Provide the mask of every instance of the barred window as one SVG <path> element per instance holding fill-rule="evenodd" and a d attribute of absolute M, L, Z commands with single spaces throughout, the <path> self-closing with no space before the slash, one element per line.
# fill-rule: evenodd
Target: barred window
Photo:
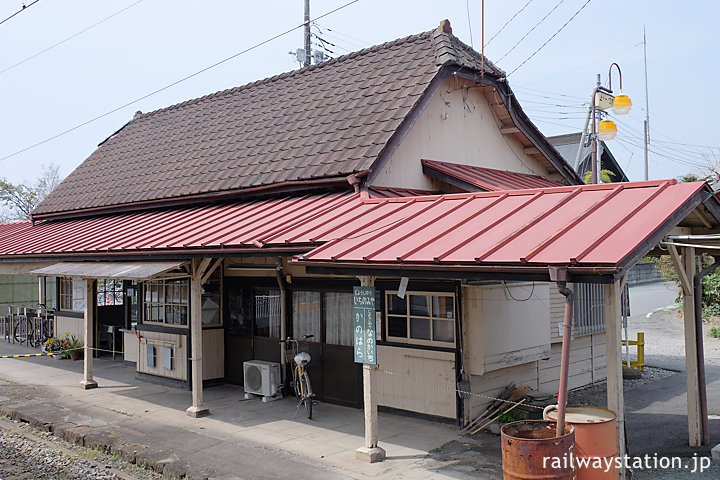
<path fill-rule="evenodd" d="M 597 333 L 605 332 L 606 328 L 605 323 L 604 294 L 605 285 L 599 284 L 575 283 L 574 288 L 575 299 L 574 304 L 574 322 L 573 333 L 577 336 L 587 335 Z M 626 285 L 621 297 L 622 312 L 624 316 L 629 316 L 629 294 L 627 285 Z"/>

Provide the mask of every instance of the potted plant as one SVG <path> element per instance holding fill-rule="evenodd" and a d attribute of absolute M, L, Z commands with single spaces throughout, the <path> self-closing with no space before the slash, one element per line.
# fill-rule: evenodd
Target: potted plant
<path fill-rule="evenodd" d="M 71 336 L 67 331 L 65 337 L 61 341 L 62 345 L 62 349 L 64 358 L 69 358 L 73 360 L 77 360 L 81 358 L 83 351 L 83 347 L 80 341 L 73 335 Z"/>
<path fill-rule="evenodd" d="M 44 342 L 42 346 L 42 350 L 47 353 L 50 353 L 54 359 L 61 359 L 63 356 L 62 350 L 63 350 L 62 340 L 55 338 L 49 338 Z"/>

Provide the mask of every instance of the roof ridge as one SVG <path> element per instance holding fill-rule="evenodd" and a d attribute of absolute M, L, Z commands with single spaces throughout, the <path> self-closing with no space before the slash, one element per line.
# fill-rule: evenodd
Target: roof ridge
<path fill-rule="evenodd" d="M 411 35 L 368 47 L 363 49 L 345 54 L 327 61 L 305 67 L 284 72 L 268 77 L 250 82 L 245 84 L 221 90 L 148 112 L 144 113 L 136 113 L 135 117 L 128 122 L 129 124 L 149 116 L 181 108 L 191 104 L 202 102 L 211 98 L 234 94 L 260 85 L 267 84 L 293 77 L 303 75 L 316 70 L 329 67 L 348 60 L 406 43 L 429 38 L 435 30 L 432 30 Z"/>

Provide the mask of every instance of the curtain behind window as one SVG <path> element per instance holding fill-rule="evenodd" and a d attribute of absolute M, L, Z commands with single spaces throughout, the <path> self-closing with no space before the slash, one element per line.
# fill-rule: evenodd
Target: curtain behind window
<path fill-rule="evenodd" d="M 299 338 L 305 335 L 313 335 L 312 341 L 318 342 L 322 341 L 321 332 L 321 293 L 312 291 L 294 291 L 292 295 L 293 299 L 293 337 Z"/>
<path fill-rule="evenodd" d="M 325 292 L 324 307 L 326 323 L 326 330 L 325 343 L 339 345 L 344 345 L 348 346 L 353 345 L 353 294 L 349 292 Z"/>

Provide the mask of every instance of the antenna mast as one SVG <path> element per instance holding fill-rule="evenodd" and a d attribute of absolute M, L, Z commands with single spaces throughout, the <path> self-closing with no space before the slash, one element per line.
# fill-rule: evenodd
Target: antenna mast
<path fill-rule="evenodd" d="M 307 67 L 311 65 L 311 41 L 310 18 L 310 0 L 304 0 L 304 39 L 305 59 L 303 63 L 303 67 Z"/>
<path fill-rule="evenodd" d="M 648 181 L 648 147 L 650 139 L 649 130 L 649 115 L 648 92 L 647 58 L 646 51 L 646 45 L 645 26 L 643 32 L 643 41 L 644 63 L 645 84 L 646 114 L 646 118 L 644 122 L 644 180 Z"/>

